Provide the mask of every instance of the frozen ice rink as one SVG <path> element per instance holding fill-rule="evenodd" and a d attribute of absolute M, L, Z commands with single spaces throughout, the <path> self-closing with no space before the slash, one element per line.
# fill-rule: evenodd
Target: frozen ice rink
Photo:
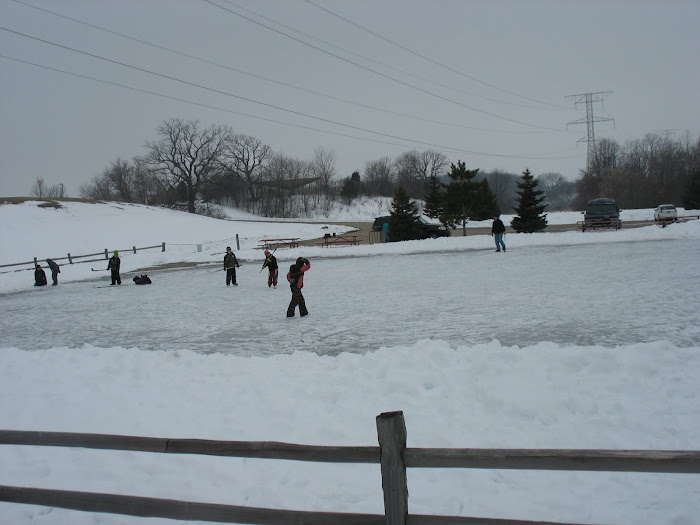
<path fill-rule="evenodd" d="M 257 261 L 244 264 L 238 271 L 239 287 L 225 287 L 225 274 L 216 267 L 151 272 L 151 286 L 136 286 L 126 275 L 121 286 L 109 286 L 108 272 L 95 273 L 103 278 L 0 296 L 4 313 L 0 318 L 3 346 L 30 349 L 93 346 L 167 350 L 186 349 L 204 353 L 217 352 L 260 356 L 306 350 L 322 355 L 336 355 L 342 352 L 365 352 L 384 347 L 412 344 L 421 339 L 441 339 L 460 346 L 497 340 L 504 345 L 529 346 L 545 340 L 561 344 L 613 346 L 666 339 L 679 347 L 700 345 L 700 281 L 698 277 L 700 242 L 670 240 L 579 245 L 515 247 L 505 253 L 480 250 L 447 253 L 399 254 L 326 259 L 311 257 L 312 266 L 305 279 L 304 293 L 311 316 L 289 319 L 284 316 L 291 295 L 284 276 L 289 264 L 281 261 L 278 289 L 270 289 Z"/>

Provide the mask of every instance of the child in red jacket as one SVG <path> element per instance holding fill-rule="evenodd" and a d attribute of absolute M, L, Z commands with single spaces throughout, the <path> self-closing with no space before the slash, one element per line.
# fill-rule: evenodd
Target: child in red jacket
<path fill-rule="evenodd" d="M 304 273 L 310 269 L 310 262 L 305 258 L 299 257 L 295 264 L 291 265 L 287 275 L 287 279 L 290 284 L 290 288 L 292 293 L 292 298 L 289 304 L 287 312 L 287 317 L 294 317 L 296 308 L 298 304 L 301 317 L 308 315 L 308 311 L 306 307 L 304 298 L 302 292 Z"/>

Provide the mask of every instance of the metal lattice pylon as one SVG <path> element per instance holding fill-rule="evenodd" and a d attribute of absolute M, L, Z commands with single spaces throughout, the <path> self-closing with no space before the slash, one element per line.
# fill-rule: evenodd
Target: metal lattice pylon
<path fill-rule="evenodd" d="M 600 102 L 602 104 L 605 98 L 613 92 L 606 91 L 604 92 L 596 92 L 572 95 L 567 97 L 574 99 L 575 106 L 585 104 L 586 112 L 586 118 L 567 123 L 567 127 L 574 124 L 581 124 L 586 123 L 587 127 L 587 136 L 578 140 L 577 143 L 583 142 L 587 142 L 587 150 L 586 169 L 590 170 L 592 161 L 595 156 L 595 133 L 594 122 L 614 121 L 614 119 L 609 118 L 595 117 L 593 113 L 593 103 Z"/>

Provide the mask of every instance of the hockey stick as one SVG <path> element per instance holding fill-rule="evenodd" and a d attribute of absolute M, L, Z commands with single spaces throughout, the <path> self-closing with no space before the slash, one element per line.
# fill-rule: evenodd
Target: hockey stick
<path fill-rule="evenodd" d="M 101 269 L 97 270 L 93 268 L 90 269 L 95 272 L 98 271 L 107 271 L 110 269 Z"/>

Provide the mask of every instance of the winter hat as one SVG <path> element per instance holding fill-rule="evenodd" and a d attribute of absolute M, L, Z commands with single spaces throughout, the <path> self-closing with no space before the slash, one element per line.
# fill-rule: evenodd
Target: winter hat
<path fill-rule="evenodd" d="M 264 255 L 270 255 L 270 251 L 266 249 L 264 253 L 266 254 Z"/>
<path fill-rule="evenodd" d="M 116 250 L 114 252 L 114 256 L 117 257 L 118 257 L 119 252 Z"/>
<path fill-rule="evenodd" d="M 304 265 L 304 259 L 301 257 L 300 257 L 296 260 L 296 264 L 300 267 Z"/>

